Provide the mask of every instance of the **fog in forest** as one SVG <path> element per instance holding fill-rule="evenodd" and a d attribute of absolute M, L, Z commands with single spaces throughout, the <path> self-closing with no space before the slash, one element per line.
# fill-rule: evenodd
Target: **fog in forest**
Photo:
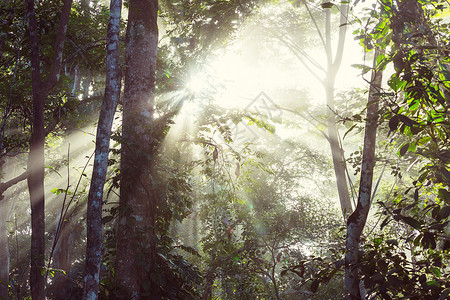
<path fill-rule="evenodd" d="M 449 3 L 439 0 L 322 1 L 188 0 L 82 0 L 34 1 L 5 0 L 0 3 L 0 106 L 1 126 L 0 149 L 0 299 L 231 299 L 448 299 L 450 292 L 450 224 L 450 116 Z"/>

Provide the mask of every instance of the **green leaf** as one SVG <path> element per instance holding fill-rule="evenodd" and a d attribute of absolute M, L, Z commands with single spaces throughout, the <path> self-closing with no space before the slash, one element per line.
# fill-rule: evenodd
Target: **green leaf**
<path fill-rule="evenodd" d="M 409 146 L 409 143 L 405 143 L 400 149 L 398 153 L 400 157 L 404 156 L 408 150 Z"/>
<path fill-rule="evenodd" d="M 441 220 L 448 218 L 450 214 L 450 206 L 446 206 L 442 208 L 441 209 L 439 213 L 439 216 Z"/>
<path fill-rule="evenodd" d="M 396 92 L 398 91 L 405 86 L 406 82 L 407 81 L 402 80 L 396 76 L 395 77 L 395 73 L 388 81 L 388 84 L 391 88 L 393 90 Z"/>
<path fill-rule="evenodd" d="M 311 287 L 310 288 L 313 293 L 316 293 L 317 292 L 320 281 L 316 279 L 317 280 L 315 280 L 311 283 Z"/>
<path fill-rule="evenodd" d="M 381 230 L 389 223 L 391 219 L 388 217 L 386 217 L 383 222 L 382 222 L 380 226 L 380 230 Z"/>
<path fill-rule="evenodd" d="M 374 242 L 375 247 L 377 247 L 382 243 L 383 239 L 381 238 L 376 238 L 375 237 Z"/>
<path fill-rule="evenodd" d="M 445 189 L 442 189 L 442 188 L 438 190 L 438 195 L 440 199 L 444 200 L 445 203 L 450 203 L 450 192 Z"/>
<path fill-rule="evenodd" d="M 420 138 L 418 142 L 418 145 L 424 145 L 429 142 L 432 138 L 430 136 L 427 136 Z"/>
<path fill-rule="evenodd" d="M 396 115 L 392 117 L 389 121 L 389 127 L 391 131 L 396 131 L 397 128 L 399 123 L 399 117 Z"/>
<path fill-rule="evenodd" d="M 334 4 L 330 2 L 325 2 L 321 4 L 321 7 L 325 9 L 328 8 L 332 8 L 330 7 L 334 6 Z"/>
<path fill-rule="evenodd" d="M 57 188 L 55 188 L 51 190 L 51 193 L 56 194 L 56 195 L 63 194 L 67 193 L 68 195 L 72 194 L 71 192 L 65 189 Z"/>
<path fill-rule="evenodd" d="M 412 227 L 416 229 L 420 229 L 421 227 L 421 223 L 417 220 L 411 217 L 402 217 L 403 221 Z"/>
<path fill-rule="evenodd" d="M 437 284 L 436 280 L 430 280 L 432 281 L 427 281 L 426 284 L 428 286 L 435 286 Z"/>
<path fill-rule="evenodd" d="M 362 74 L 364 74 L 370 71 L 372 68 L 368 66 L 360 64 L 352 64 L 351 66 L 355 68 L 360 69 L 362 70 Z"/>
<path fill-rule="evenodd" d="M 398 115 L 400 121 L 409 127 L 412 127 L 414 123 L 411 119 L 403 115 Z"/>
<path fill-rule="evenodd" d="M 431 274 L 432 272 L 435 276 L 439 277 L 441 276 L 441 272 L 439 268 L 435 267 L 430 267 Z"/>
<path fill-rule="evenodd" d="M 424 235 L 421 243 L 424 248 L 429 248 L 434 249 L 436 248 L 436 244 L 435 237 L 433 233 L 426 231 L 428 232 L 424 232 Z"/>

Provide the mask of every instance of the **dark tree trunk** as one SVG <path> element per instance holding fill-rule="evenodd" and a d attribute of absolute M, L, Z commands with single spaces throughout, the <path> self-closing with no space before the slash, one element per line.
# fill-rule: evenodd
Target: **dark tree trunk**
<path fill-rule="evenodd" d="M 60 17 L 58 30 L 54 48 L 55 53 L 52 62 L 50 72 L 45 81 L 41 81 L 39 44 L 38 29 L 34 4 L 34 0 L 26 0 L 26 6 L 28 25 L 28 31 L 30 40 L 32 75 L 32 90 L 33 108 L 32 131 L 30 145 L 30 152 L 28 160 L 28 168 L 29 175 L 27 179 L 30 196 L 31 210 L 31 260 L 30 279 L 31 295 L 33 299 L 45 299 L 45 281 L 42 272 L 44 270 L 45 250 L 45 226 L 44 203 L 44 144 L 45 140 L 44 121 L 44 108 L 45 100 L 48 94 L 58 81 L 61 66 L 64 43 L 71 6 L 73 0 L 65 0 Z"/>
<path fill-rule="evenodd" d="M 0 299 L 9 299 L 8 293 L 9 277 L 10 257 L 8 239 L 8 222 L 10 218 L 11 203 L 9 198 L 7 195 L 6 198 L 0 199 Z M 0 160 L 0 177 L 3 178 L 7 174 L 9 165 L 7 157 Z M 5 196 L 1 194 L 2 197 Z"/>
<path fill-rule="evenodd" d="M 31 258 L 30 283 L 32 299 L 41 300 L 45 300 L 45 285 L 44 276 L 40 273 L 44 268 L 45 243 L 44 204 L 44 105 L 45 97 L 41 82 L 40 71 L 39 45 L 37 24 L 34 7 L 34 0 L 27 0 L 27 10 L 31 48 L 32 82 L 33 115 L 32 126 L 32 132 L 30 144 L 30 152 L 28 162 L 28 168 L 29 175 L 27 179 L 30 197 L 31 207 L 31 226 L 32 230 L 31 237 Z"/>
<path fill-rule="evenodd" d="M 367 115 L 365 132 L 360 184 L 357 207 L 347 220 L 347 234 L 345 264 L 345 282 L 347 294 L 346 300 L 357 300 L 361 299 L 360 290 L 359 265 L 360 260 L 359 253 L 359 248 L 360 238 L 365 225 L 371 204 L 371 200 L 373 171 L 375 163 L 375 150 L 379 103 L 379 96 L 375 95 L 381 91 L 382 74 L 382 70 L 376 70 L 372 75 L 371 85 L 369 90 L 369 94 L 367 108 Z M 379 53 L 375 50 L 374 67 L 376 66 L 376 59 Z"/>
<path fill-rule="evenodd" d="M 106 73 L 106 85 L 104 98 L 100 113 L 97 131 L 95 157 L 91 183 L 88 197 L 87 220 L 87 237 L 85 275 L 85 282 L 84 286 L 83 299 L 97 299 L 99 282 L 102 247 L 102 213 L 103 191 L 107 173 L 109 149 L 112 126 L 117 105 L 120 97 L 121 85 L 121 79 L 119 45 L 120 23 L 122 0 L 112 0 L 110 3 L 110 13 L 107 36 Z"/>
<path fill-rule="evenodd" d="M 151 165 L 156 146 L 152 131 L 154 126 L 153 118 L 156 62 L 158 39 L 157 17 L 158 5 L 158 0 L 130 0 L 129 5 L 129 11 L 126 42 L 126 65 L 124 99 L 121 168 L 120 206 L 117 239 L 116 272 L 116 283 L 119 295 L 125 299 L 157 299 L 157 291 L 146 283 L 151 283 L 150 276 L 154 268 L 156 253 L 155 220 L 155 199 L 152 195 Z"/>

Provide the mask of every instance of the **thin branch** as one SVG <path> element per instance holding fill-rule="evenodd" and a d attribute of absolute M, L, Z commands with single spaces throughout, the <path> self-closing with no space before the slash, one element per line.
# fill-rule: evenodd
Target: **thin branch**
<path fill-rule="evenodd" d="M 324 38 L 316 21 L 311 12 L 307 4 L 307 1 L 305 0 L 303 0 L 303 2 L 314 25 L 321 40 L 325 49 L 326 49 L 326 43 Z"/>
<path fill-rule="evenodd" d="M 278 105 L 274 105 L 279 109 L 284 110 L 295 114 L 296 115 L 300 116 L 302 118 L 312 125 L 317 129 L 317 125 L 315 124 L 309 119 L 303 115 L 299 112 L 288 108 L 282 107 Z M 319 131 L 329 142 L 329 138 L 324 131 L 319 130 Z M 317 120 L 310 114 L 309 114 L 311 118 L 312 118 L 317 122 L 320 124 L 324 124 Z"/>
<path fill-rule="evenodd" d="M 317 68 L 325 73 L 328 72 L 314 59 L 303 49 L 294 41 L 290 37 L 286 36 L 284 37 L 287 39 L 288 39 L 292 47 L 299 52 L 313 65 Z"/>
<path fill-rule="evenodd" d="M 68 173 L 67 182 L 67 186 L 65 191 L 64 196 L 63 202 L 61 207 L 60 216 L 56 229 L 55 235 L 51 251 L 49 257 L 47 267 L 45 274 L 45 281 L 47 281 L 49 268 L 52 261 L 53 255 L 55 250 L 60 236 L 64 225 L 63 226 L 64 221 L 63 214 L 70 184 L 70 144 L 69 142 L 68 149 L 68 154 L 67 175 Z"/>
<path fill-rule="evenodd" d="M 55 86 L 59 79 L 59 74 L 61 69 L 62 63 L 63 52 L 65 37 L 66 37 L 67 27 L 73 0 L 65 0 L 64 2 L 59 21 L 59 26 L 54 47 L 53 46 L 54 52 L 53 60 L 51 70 L 44 83 L 44 90 L 48 92 Z"/>
<path fill-rule="evenodd" d="M 279 40 L 289 48 L 292 52 L 300 61 L 305 68 L 323 85 L 325 84 L 323 80 L 309 67 L 303 59 L 303 57 L 299 55 L 294 47 L 282 39 L 280 37 Z"/>
<path fill-rule="evenodd" d="M 337 69 L 338 68 L 340 67 L 342 61 L 343 55 L 343 50 L 345 43 L 347 27 L 346 23 L 348 22 L 348 17 L 349 7 L 347 3 L 346 2 L 342 2 L 340 9 L 340 24 L 339 33 L 338 44 L 335 61 L 333 63 L 333 67 Z"/>

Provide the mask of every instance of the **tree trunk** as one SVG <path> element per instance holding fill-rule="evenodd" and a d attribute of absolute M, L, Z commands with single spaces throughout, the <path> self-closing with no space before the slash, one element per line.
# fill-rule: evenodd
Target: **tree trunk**
<path fill-rule="evenodd" d="M 11 204 L 8 194 L 4 199 L 0 200 L 0 300 L 4 299 L 5 300 L 9 299 L 8 293 L 9 279 L 10 256 L 8 240 L 8 222 L 10 218 L 10 214 Z M 0 176 L 3 180 L 5 174 L 7 174 L 9 170 L 8 169 L 9 166 L 7 157 L 0 160 L 1 165 L 0 166 Z M 2 197 L 5 195 L 1 195 Z"/>
<path fill-rule="evenodd" d="M 84 72 L 84 76 L 82 86 L 82 94 L 83 99 L 88 99 L 90 95 L 90 85 L 92 81 L 92 74 L 90 70 L 86 70 L 88 71 Z"/>
<path fill-rule="evenodd" d="M 331 82 L 327 83 L 326 90 L 326 96 L 328 111 L 327 119 L 328 135 L 328 142 L 329 142 L 331 151 L 338 193 L 341 208 L 344 219 L 348 217 L 353 210 L 351 203 L 346 174 L 346 163 L 343 149 L 340 142 L 335 114 L 334 97 L 334 78 Z"/>
<path fill-rule="evenodd" d="M 122 0 L 112 0 L 110 3 L 110 13 L 107 36 L 106 73 L 106 85 L 104 98 L 100 113 L 97 131 L 95 157 L 91 183 L 88 197 L 87 220 L 87 236 L 85 276 L 84 285 L 83 299 L 97 299 L 100 274 L 100 270 L 102 247 L 102 213 L 103 191 L 107 173 L 109 149 L 112 126 L 117 105 L 120 97 L 121 85 L 121 79 L 119 45 L 120 23 Z"/>
<path fill-rule="evenodd" d="M 330 146 L 335 174 L 339 198 L 344 219 L 348 217 L 353 210 L 350 198 L 350 195 L 347 182 L 346 169 L 346 163 L 343 149 L 340 142 L 338 129 L 337 127 L 335 114 L 334 93 L 335 80 L 342 61 L 343 53 L 343 49 L 345 41 L 346 30 L 347 26 L 342 24 L 347 23 L 346 19 L 348 15 L 348 4 L 342 3 L 340 8 L 341 14 L 339 32 L 339 37 L 338 46 L 335 59 L 333 60 L 331 45 L 331 8 L 325 8 L 326 19 L 325 38 L 325 48 L 327 59 L 327 74 L 324 83 L 326 95 L 327 115 L 328 139 Z"/>
<path fill-rule="evenodd" d="M 157 290 L 152 286 L 150 275 L 154 268 L 156 251 L 155 218 L 156 203 L 152 193 L 152 174 L 151 166 L 157 142 L 152 133 L 154 123 L 153 119 L 156 61 L 158 38 L 157 16 L 158 6 L 158 0 L 131 0 L 129 6 L 129 11 L 126 42 L 126 65 L 123 116 L 123 130 L 122 137 L 120 205 L 117 238 L 116 273 L 115 279 L 119 295 L 125 299 L 157 299 Z"/>
<path fill-rule="evenodd" d="M 45 100 L 48 94 L 58 81 L 62 60 L 63 49 L 72 0 L 65 0 L 62 10 L 59 22 L 59 26 L 54 47 L 55 53 L 52 62 L 50 72 L 45 81 L 41 81 L 40 66 L 40 58 L 38 29 L 34 4 L 34 0 L 26 0 L 26 6 L 31 54 L 32 78 L 32 88 L 33 110 L 32 129 L 30 145 L 30 152 L 28 160 L 28 168 L 29 175 L 27 179 L 31 206 L 31 260 L 30 279 L 31 295 L 33 299 L 41 300 L 45 299 L 45 281 L 42 272 L 44 270 L 45 250 L 45 225 L 44 202 L 44 168 L 45 164 L 44 151 L 45 134 L 44 129 L 44 108 Z"/>
<path fill-rule="evenodd" d="M 31 225 L 32 229 L 31 238 L 31 258 L 30 281 L 32 299 L 45 300 L 45 284 L 44 277 L 41 273 L 44 267 L 45 244 L 44 201 L 44 103 L 45 99 L 43 93 L 40 72 L 39 44 L 37 23 L 34 6 L 34 0 L 27 0 L 27 12 L 31 49 L 32 81 L 33 114 L 32 127 L 32 131 L 30 145 L 30 152 L 28 162 L 28 167 L 29 175 L 27 179 L 30 197 L 31 207 Z"/>
<path fill-rule="evenodd" d="M 367 110 L 367 115 L 365 132 L 360 184 L 357 207 L 347 220 L 347 234 L 345 264 L 345 282 L 347 295 L 346 300 L 357 300 L 361 299 L 360 290 L 359 265 L 360 258 L 359 255 L 359 244 L 361 235 L 365 225 L 371 204 L 372 183 L 375 160 L 376 133 L 377 129 L 379 98 L 376 94 L 380 92 L 382 79 L 382 70 L 375 70 L 372 75 L 371 84 L 369 91 Z M 374 67 L 376 67 L 376 60 L 379 54 L 378 50 L 375 50 Z"/>
<path fill-rule="evenodd" d="M 0 202 L 0 299 L 8 300 L 9 270 L 10 260 L 8 240 L 8 227 L 9 213 L 10 203 L 9 198 Z"/>
<path fill-rule="evenodd" d="M 65 274 L 58 272 L 55 275 L 54 281 L 52 289 L 53 291 L 53 300 L 64 300 L 71 297 L 69 289 L 70 285 L 70 280 L 68 276 L 71 267 L 70 260 L 70 248 L 69 243 L 71 232 L 71 224 L 70 220 L 63 220 L 60 224 L 62 227 L 59 234 L 56 246 L 54 250 L 53 259 L 53 266 L 54 268 L 65 272 Z"/>

